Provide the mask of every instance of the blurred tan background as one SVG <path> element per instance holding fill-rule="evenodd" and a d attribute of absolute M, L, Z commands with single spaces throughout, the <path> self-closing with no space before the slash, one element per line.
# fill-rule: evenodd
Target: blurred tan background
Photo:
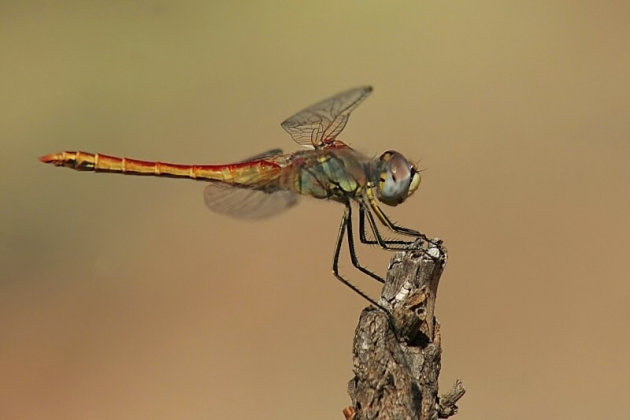
<path fill-rule="evenodd" d="M 368 83 L 376 87 L 372 96 L 355 111 L 341 139 L 370 155 L 395 148 L 426 167 L 423 185 L 412 199 L 388 213 L 397 221 L 444 239 L 451 256 L 440 286 L 437 311 L 444 338 L 442 388 L 461 376 L 468 389 L 456 419 L 567 419 L 628 418 L 627 392 L 630 388 L 629 335 L 630 168 L 630 7 L 627 1 L 489 1 L 343 2 L 204 1 L 78 2 L 1 2 L 0 7 L 0 191 L 0 418 L 5 419 L 342 419 L 341 409 L 350 403 L 345 388 L 352 375 L 351 343 L 358 316 L 366 303 L 335 280 L 329 270 L 342 207 L 309 199 L 280 217 L 256 224 L 211 214 L 202 203 L 202 182 L 83 173 L 42 165 L 36 157 L 61 150 L 81 150 L 184 163 L 227 163 L 271 148 L 298 149 L 278 123 L 303 107 L 345 89 Z M 390 254 L 364 247 L 359 255 L 369 267 L 384 273 Z M 343 271 L 374 296 L 379 289 L 344 262 Z"/>

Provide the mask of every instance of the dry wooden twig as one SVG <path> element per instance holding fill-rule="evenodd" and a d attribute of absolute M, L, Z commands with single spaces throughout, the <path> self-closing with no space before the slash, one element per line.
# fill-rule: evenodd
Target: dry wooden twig
<path fill-rule="evenodd" d="M 457 410 L 456 402 L 462 397 L 465 391 L 459 379 L 449 392 L 438 398 L 438 380 L 441 364 L 441 345 L 440 326 L 434 316 L 435 302 L 439 280 L 446 262 L 446 251 L 437 245 L 429 248 L 397 252 L 391 261 L 379 304 L 390 310 L 390 315 L 372 306 L 365 309 L 362 313 L 355 333 L 353 355 L 355 377 L 349 381 L 349 392 L 353 405 L 344 410 L 345 418 L 354 420 L 375 419 L 419 419 L 423 420 L 445 418 L 455 414 Z"/>

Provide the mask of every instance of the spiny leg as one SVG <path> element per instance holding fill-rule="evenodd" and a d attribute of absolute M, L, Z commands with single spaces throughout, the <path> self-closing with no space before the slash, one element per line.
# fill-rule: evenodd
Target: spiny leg
<path fill-rule="evenodd" d="M 441 242 L 430 240 L 427 236 L 420 232 L 414 230 L 399 226 L 390 221 L 390 220 L 374 201 L 370 200 L 369 207 L 363 202 L 360 203 L 360 235 L 362 242 L 369 244 L 379 244 L 383 249 L 394 250 L 402 250 L 409 249 L 416 241 L 390 240 L 383 239 L 377 226 L 370 208 L 376 212 L 380 222 L 386 227 L 394 232 L 405 235 L 411 236 L 421 240 L 441 250 Z M 365 231 L 365 224 L 364 220 L 366 215 L 375 239 L 376 240 L 370 240 L 366 238 Z"/>
<path fill-rule="evenodd" d="M 374 273 L 362 266 L 360 264 L 356 255 L 354 243 L 354 238 L 352 226 L 352 212 L 351 205 L 347 203 L 345 214 L 347 213 L 347 218 L 346 225 L 348 236 L 348 240 L 349 252 L 351 259 L 353 265 L 362 272 L 370 276 L 381 283 L 385 282 L 383 278 Z"/>
<path fill-rule="evenodd" d="M 347 203 L 339 230 L 338 236 L 335 249 L 333 263 L 333 273 L 338 280 L 375 306 L 388 313 L 387 309 L 382 306 L 377 302 L 341 276 L 339 273 L 338 264 L 341 247 L 346 230 L 348 230 L 351 238 L 351 228 L 347 229 L 351 214 L 350 204 Z M 362 271 L 367 272 L 374 277 L 376 275 L 363 268 L 358 265 L 358 261 L 354 252 L 354 246 L 353 245 L 349 245 L 351 249 L 351 256 L 354 265 Z M 351 243 L 352 239 L 350 239 L 349 244 Z"/>
<path fill-rule="evenodd" d="M 426 235 L 418 231 L 403 227 L 397 225 L 391 221 L 375 202 L 371 202 L 370 205 L 374 210 L 382 223 L 391 230 L 398 233 L 402 234 L 416 237 L 424 240 L 428 242 L 431 242 Z"/>
<path fill-rule="evenodd" d="M 384 239 L 382 236 L 374 218 L 369 208 L 362 204 L 360 205 L 360 238 L 363 244 L 377 244 L 382 248 L 388 250 L 407 250 L 413 247 L 416 241 L 394 240 Z M 365 232 L 365 218 L 367 217 L 374 239 L 368 239 Z"/>
<path fill-rule="evenodd" d="M 360 210 L 359 225 L 359 234 L 361 242 L 365 244 L 370 244 L 372 245 L 377 244 L 386 249 L 404 249 L 414 243 L 413 241 L 395 240 L 385 240 L 381 235 L 374 220 L 373 216 L 370 211 L 365 205 L 364 203 L 360 203 L 359 212 Z M 368 220 L 374 239 L 368 239 L 366 235 L 365 225 L 366 212 L 367 214 Z M 389 245 L 405 245 L 398 247 L 392 247 Z"/>

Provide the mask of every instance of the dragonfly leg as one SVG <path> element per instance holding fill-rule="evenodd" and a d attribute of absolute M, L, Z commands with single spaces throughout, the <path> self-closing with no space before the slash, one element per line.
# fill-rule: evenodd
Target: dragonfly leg
<path fill-rule="evenodd" d="M 359 233 L 360 239 L 362 243 L 374 245 L 377 244 L 383 248 L 393 250 L 406 249 L 415 242 L 414 241 L 394 240 L 389 240 L 383 239 L 377 226 L 373 216 L 368 208 L 362 203 L 360 204 Z M 367 217 L 374 239 L 368 239 L 366 235 L 365 220 Z"/>
<path fill-rule="evenodd" d="M 362 242 L 370 244 L 379 244 L 383 249 L 394 250 L 409 249 L 416 241 L 391 240 L 384 240 L 381 236 L 373 215 L 370 210 L 374 211 L 383 225 L 392 231 L 397 233 L 414 237 L 427 243 L 431 246 L 436 247 L 441 250 L 441 242 L 431 240 L 423 233 L 397 225 L 391 221 L 374 201 L 370 200 L 368 209 L 367 204 L 361 203 L 360 212 L 360 234 Z M 365 225 L 364 220 L 366 216 L 376 240 L 370 240 L 366 238 L 365 231 Z"/>
<path fill-rule="evenodd" d="M 387 309 L 382 306 L 376 301 L 363 292 L 340 275 L 338 267 L 339 257 L 345 233 L 348 232 L 348 241 L 351 258 L 353 265 L 361 271 L 383 283 L 383 279 L 361 266 L 360 265 L 354 251 L 354 244 L 352 236 L 351 219 L 351 210 L 350 203 L 347 203 L 339 230 L 334 254 L 333 265 L 333 273 L 337 279 L 354 291 L 373 305 L 388 313 Z"/>
<path fill-rule="evenodd" d="M 356 255 L 354 243 L 354 236 L 352 226 L 352 212 L 350 204 L 348 204 L 344 215 L 347 214 L 347 218 L 346 227 L 348 235 L 348 240 L 349 252 L 351 259 L 353 265 L 362 272 L 368 275 L 376 280 L 381 283 L 385 282 L 383 278 L 374 273 L 362 266 L 360 264 Z"/>

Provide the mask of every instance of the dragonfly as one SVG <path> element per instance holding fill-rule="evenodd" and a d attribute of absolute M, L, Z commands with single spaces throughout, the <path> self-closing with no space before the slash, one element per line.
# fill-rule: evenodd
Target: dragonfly
<path fill-rule="evenodd" d="M 337 236 L 333 257 L 332 272 L 338 280 L 375 306 L 385 308 L 339 273 L 339 259 L 345 235 L 347 240 L 350 259 L 354 267 L 383 284 L 384 279 L 361 264 L 356 253 L 352 221 L 352 203 L 358 204 L 359 216 L 359 238 L 362 243 L 376 245 L 387 250 L 422 249 L 423 244 L 440 245 L 418 231 L 401 226 L 391 221 L 378 204 L 396 206 L 402 203 L 417 190 L 421 180 L 420 172 L 415 164 L 396 151 L 389 150 L 377 157 L 371 157 L 357 151 L 337 138 L 345 127 L 351 113 L 374 89 L 370 86 L 362 86 L 345 91 L 305 108 L 280 124 L 303 149 L 287 154 L 280 149 L 273 149 L 235 163 L 212 165 L 187 165 L 142 160 L 76 151 L 67 151 L 41 156 L 42 162 L 78 170 L 136 175 L 184 178 L 208 182 L 204 192 L 205 203 L 210 210 L 242 219 L 260 219 L 280 213 L 296 204 L 300 195 L 342 203 L 345 208 Z M 385 239 L 380 230 L 384 227 L 404 239 Z M 366 232 L 366 220 L 371 232 L 370 237 Z"/>

